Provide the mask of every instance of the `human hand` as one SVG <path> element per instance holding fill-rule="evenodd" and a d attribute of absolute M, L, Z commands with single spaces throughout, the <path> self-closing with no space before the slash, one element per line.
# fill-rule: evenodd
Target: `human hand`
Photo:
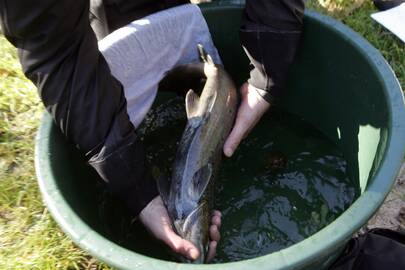
<path fill-rule="evenodd" d="M 244 139 L 248 134 L 251 130 L 257 123 L 265 112 L 269 109 L 270 105 L 266 100 L 261 97 L 255 89 L 255 87 L 247 83 L 242 85 L 240 90 L 242 98 L 242 101 L 238 110 L 235 123 L 233 128 L 230 134 L 226 140 L 223 149 L 224 154 L 228 157 L 231 157 L 243 138 Z"/>
<path fill-rule="evenodd" d="M 175 252 L 189 259 L 194 260 L 200 256 L 199 251 L 196 246 L 189 241 L 182 238 L 174 232 L 171 223 L 167 210 L 160 196 L 156 196 L 141 212 L 139 218 L 146 228 L 158 239 L 162 241 L 170 247 Z M 210 242 L 207 257 L 207 262 L 212 260 L 215 256 L 217 244 L 220 239 L 219 229 L 221 225 L 221 213 L 218 211 L 214 211 L 211 219 L 210 234 Z"/>

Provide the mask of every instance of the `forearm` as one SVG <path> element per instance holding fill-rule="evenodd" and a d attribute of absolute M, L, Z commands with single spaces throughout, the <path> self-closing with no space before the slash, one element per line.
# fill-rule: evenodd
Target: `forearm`
<path fill-rule="evenodd" d="M 249 83 L 255 87 L 262 90 L 257 92 L 270 103 L 271 103 L 281 95 L 285 85 L 288 71 L 294 59 L 297 48 L 301 37 L 304 6 L 303 0 L 247 0 L 245 9 L 243 22 L 240 33 L 241 42 L 253 66 L 250 76 Z"/>
<path fill-rule="evenodd" d="M 42 100 L 46 108 L 52 115 L 60 129 L 88 158 L 91 164 L 108 184 L 109 188 L 126 202 L 135 215 L 157 194 L 155 184 L 147 168 L 142 147 L 138 140 L 133 126 L 129 120 L 126 110 L 126 102 L 121 85 L 111 74 L 107 64 L 98 50 L 96 38 L 90 27 L 88 16 L 89 4 L 87 0 L 76 1 L 60 0 L 36 1 L 30 5 L 21 0 L 0 0 L 2 28 L 6 36 L 19 50 L 19 57 L 25 74 L 37 87 Z"/>

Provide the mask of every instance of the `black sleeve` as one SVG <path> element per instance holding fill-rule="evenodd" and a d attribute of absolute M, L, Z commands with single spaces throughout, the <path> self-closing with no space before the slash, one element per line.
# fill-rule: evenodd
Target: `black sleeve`
<path fill-rule="evenodd" d="M 253 66 L 250 76 L 249 83 L 259 89 L 258 93 L 270 103 L 271 103 L 281 95 L 286 79 L 289 67 L 293 61 L 300 40 L 302 29 L 302 22 L 305 5 L 303 0 L 247 0 L 244 14 L 243 23 L 241 27 L 240 34 L 241 42 Z"/>
<path fill-rule="evenodd" d="M 149 172 L 142 147 L 127 114 L 126 103 L 121 84 L 111 75 L 108 65 L 98 50 L 96 37 L 91 29 L 89 21 L 89 0 L 40 0 L 29 2 L 22 0 L 0 0 L 0 15 L 2 28 L 8 40 L 18 48 L 19 56 L 25 75 L 37 86 L 41 99 L 63 133 L 86 154 L 90 163 L 107 183 L 110 190 L 124 200 L 132 211 L 136 215 L 158 194 L 154 180 Z"/>

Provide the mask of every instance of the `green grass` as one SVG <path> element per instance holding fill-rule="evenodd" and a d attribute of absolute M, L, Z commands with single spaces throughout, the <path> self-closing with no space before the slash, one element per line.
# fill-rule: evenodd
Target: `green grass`
<path fill-rule="evenodd" d="M 35 87 L 25 78 L 20 69 L 15 49 L 0 35 L 0 269 L 110 269 L 98 262 L 75 246 L 61 231 L 52 219 L 44 206 L 36 183 L 33 158 L 34 154 L 34 139 L 43 108 L 37 96 Z M 394 70 L 403 89 L 405 88 L 405 46 L 395 37 L 372 20 L 368 15 L 375 11 L 369 0 L 353 11 L 353 1 L 345 0 L 338 0 L 334 2 L 344 8 L 340 11 L 328 11 L 322 7 L 314 0 L 310 0 L 308 7 L 330 15 L 344 22 L 371 42 L 376 48 L 380 50 Z"/>
<path fill-rule="evenodd" d="M 43 111 L 43 107 L 39 99 L 35 87 L 23 76 L 16 54 L 16 50 L 8 43 L 4 37 L 0 36 L 0 171 L 0 269 L 91 269 L 95 269 L 93 260 L 89 260 L 89 256 L 76 247 L 60 230 L 49 214 L 43 204 L 36 181 L 34 167 L 34 137 Z"/>
<path fill-rule="evenodd" d="M 307 7 L 322 13 L 327 14 L 343 22 L 361 35 L 380 51 L 393 69 L 398 79 L 403 90 L 405 89 L 405 45 L 395 36 L 376 22 L 370 18 L 370 14 L 377 11 L 370 0 L 366 0 L 359 8 L 353 10 L 354 3 L 358 1 L 338 0 L 334 2 L 342 3 L 343 9 L 342 11 L 326 11 L 328 10 L 318 4 L 317 0 L 309 0 L 307 6 Z M 351 12 L 346 13 L 347 10 L 351 10 Z"/>

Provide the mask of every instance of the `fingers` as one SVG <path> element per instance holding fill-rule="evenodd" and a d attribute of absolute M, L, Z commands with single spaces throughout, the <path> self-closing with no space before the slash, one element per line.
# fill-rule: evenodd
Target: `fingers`
<path fill-rule="evenodd" d="M 196 260 L 200 255 L 200 253 L 196 246 L 189 241 L 182 238 L 174 232 L 166 209 L 160 197 L 158 196 L 149 203 L 140 213 L 140 219 L 145 226 L 156 238 L 161 240 L 171 248 L 175 252 L 191 260 Z M 206 257 L 210 260 L 215 256 L 217 244 L 220 239 L 219 229 L 221 225 L 221 220 L 222 214 L 216 210 L 212 212 L 211 221 L 211 225 L 209 229 L 209 234 L 211 242 L 209 245 L 209 250 Z"/>
<path fill-rule="evenodd" d="M 219 216 L 221 218 L 222 217 L 222 213 L 221 212 L 217 210 L 213 210 L 212 215 L 215 216 Z"/>
<path fill-rule="evenodd" d="M 200 254 L 198 249 L 190 242 L 182 238 L 173 231 L 170 220 L 166 209 L 160 196 L 159 196 L 154 199 L 141 211 L 140 216 L 141 220 L 145 226 L 156 238 L 161 240 L 169 246 L 174 252 L 178 253 L 187 258 L 194 260 L 198 258 Z"/>
<path fill-rule="evenodd" d="M 216 241 L 211 241 L 209 245 L 208 251 L 206 259 L 207 263 L 208 262 L 212 261 L 215 256 L 216 253 L 217 243 Z"/>
<path fill-rule="evenodd" d="M 218 227 L 215 225 L 211 225 L 209 229 L 210 237 L 211 241 L 216 241 L 217 243 L 220 239 L 220 233 Z"/>
<path fill-rule="evenodd" d="M 228 157 L 231 157 L 236 149 L 239 145 L 243 138 L 245 138 L 250 131 L 256 124 L 259 120 L 265 111 L 269 108 L 270 104 L 261 97 L 252 85 L 244 84 L 241 88 L 242 101 L 239 107 L 234 126 L 230 134 L 226 140 L 223 149 L 224 154 Z"/>
<path fill-rule="evenodd" d="M 220 234 L 219 229 L 221 226 L 221 219 L 222 215 L 220 211 L 216 210 L 214 210 L 212 214 L 211 223 L 210 230 L 209 228 L 210 238 L 210 242 L 206 259 L 207 262 L 209 262 L 214 258 L 216 253 L 217 245 L 220 239 Z"/>
<path fill-rule="evenodd" d="M 163 240 L 173 251 L 182 255 L 192 260 L 196 259 L 200 256 L 199 251 L 192 243 L 184 239 L 177 235 L 174 231 L 170 229 L 171 230 L 166 230 L 165 236 Z M 221 219 L 222 215 L 220 211 L 214 210 L 212 214 L 211 221 L 211 225 L 209 229 L 210 242 L 206 259 L 207 262 L 211 261 L 215 257 L 217 245 L 220 240 L 220 234 L 219 229 L 221 226 Z"/>
<path fill-rule="evenodd" d="M 241 118 L 240 115 L 245 103 L 245 97 L 247 94 L 247 83 L 243 84 L 240 90 L 242 98 L 242 102 L 238 110 L 234 126 L 224 144 L 223 150 L 224 154 L 228 157 L 231 157 L 242 139 L 244 135 L 244 131 L 243 124 L 244 121 L 241 122 Z"/>
<path fill-rule="evenodd" d="M 217 216 L 213 216 L 211 220 L 211 222 L 212 224 L 217 226 L 219 229 L 221 225 L 221 218 Z"/>
<path fill-rule="evenodd" d="M 241 110 L 239 110 L 237 116 L 234 127 L 233 128 L 224 145 L 223 149 L 224 153 L 227 157 L 231 157 L 238 146 L 242 140 L 245 136 L 246 133 L 250 126 L 249 126 L 247 121 L 246 120 L 242 115 L 241 117 Z"/>
<path fill-rule="evenodd" d="M 190 242 L 182 238 L 176 234 L 171 230 L 166 236 L 167 236 L 163 241 L 175 252 L 189 259 L 194 260 L 198 258 L 200 254 L 199 255 L 199 250 Z"/>
<path fill-rule="evenodd" d="M 214 210 L 212 216 L 211 220 L 211 224 L 216 225 L 218 228 L 218 230 L 221 226 L 221 219 L 222 215 L 218 210 Z"/>
<path fill-rule="evenodd" d="M 224 145 L 223 149 L 224 153 L 227 157 L 231 157 L 238 146 L 242 140 L 246 135 L 247 131 L 249 128 L 249 122 L 246 118 L 244 114 L 245 107 L 244 103 L 242 103 L 238 111 L 235 122 L 234 126 L 231 131 L 231 132 L 225 142 Z"/>

